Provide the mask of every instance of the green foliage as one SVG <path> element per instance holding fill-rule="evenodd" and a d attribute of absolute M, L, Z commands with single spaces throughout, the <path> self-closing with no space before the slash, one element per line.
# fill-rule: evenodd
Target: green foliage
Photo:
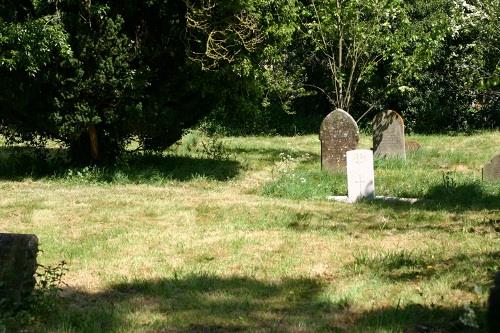
<path fill-rule="evenodd" d="M 424 1 L 378 0 L 309 0 L 195 1 L 129 0 L 125 1 L 23 0 L 3 2 L 0 6 L 0 131 L 11 142 L 25 141 L 42 147 L 48 139 L 58 140 L 71 149 L 73 160 L 85 163 L 111 163 L 122 153 L 127 143 L 136 139 L 144 151 L 161 151 L 180 139 L 185 129 L 193 126 L 206 116 L 204 126 L 212 131 L 243 134 L 255 133 L 292 134 L 316 131 L 323 116 L 335 106 L 344 108 L 367 123 L 374 111 L 390 108 L 402 112 L 409 130 L 432 132 L 497 127 L 500 121 L 499 68 L 499 44 L 496 35 L 500 24 L 498 0 L 473 1 L 437 0 Z"/>
<path fill-rule="evenodd" d="M 7 106 L 1 110 L 2 120 L 0 131 L 12 142 L 21 141 L 42 142 L 47 139 L 59 140 L 71 148 L 73 159 L 86 163 L 91 161 L 106 163 L 113 161 L 123 150 L 125 144 L 133 137 L 138 139 L 145 150 L 160 150 L 169 146 L 180 138 L 184 128 L 189 127 L 210 110 L 216 91 L 209 79 L 214 73 L 204 73 L 187 59 L 184 45 L 186 41 L 181 20 L 186 14 L 186 7 L 180 3 L 130 1 L 120 5 L 109 1 L 78 2 L 67 0 L 55 2 L 41 2 L 35 7 L 31 6 L 23 21 L 16 17 L 3 17 L 0 21 L 2 60 L 0 64 L 1 79 L 0 102 Z M 12 4 L 6 9 L 11 9 L 16 6 Z M 190 80 L 195 75 L 199 80 Z M 23 32 L 18 39 L 19 31 Z"/>

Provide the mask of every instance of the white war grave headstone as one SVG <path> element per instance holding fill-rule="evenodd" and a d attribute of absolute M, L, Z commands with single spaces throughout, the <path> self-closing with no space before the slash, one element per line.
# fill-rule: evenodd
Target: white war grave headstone
<path fill-rule="evenodd" d="M 352 150 L 347 152 L 347 171 L 348 193 L 348 202 L 355 202 L 361 199 L 375 199 L 375 193 L 374 170 L 373 158 L 373 154 L 372 150 L 361 149 L 357 150 Z"/>
<path fill-rule="evenodd" d="M 346 165 L 346 155 L 347 151 L 356 149 L 359 139 L 359 132 L 358 127 L 354 119 L 346 112 L 340 109 L 336 109 L 325 117 L 320 128 L 321 154 L 321 166 L 322 170 L 335 171 L 345 171 Z"/>
<path fill-rule="evenodd" d="M 500 155 L 497 155 L 493 157 L 491 161 L 486 164 L 485 165 L 482 172 L 483 174 L 483 180 L 492 181 L 500 181 Z"/>
<path fill-rule="evenodd" d="M 406 158 L 405 146 L 404 123 L 403 119 L 399 114 L 391 110 L 381 112 L 376 115 L 373 120 L 373 148 L 375 157 L 395 157 Z"/>
<path fill-rule="evenodd" d="M 413 204 L 419 201 L 419 199 L 413 198 L 405 198 L 382 196 L 375 196 L 374 154 L 372 150 L 364 149 L 350 150 L 346 153 L 347 165 L 348 196 L 330 196 L 326 199 L 346 203 L 355 203 L 362 199 L 373 200 L 379 200 L 389 202 L 403 202 Z"/>

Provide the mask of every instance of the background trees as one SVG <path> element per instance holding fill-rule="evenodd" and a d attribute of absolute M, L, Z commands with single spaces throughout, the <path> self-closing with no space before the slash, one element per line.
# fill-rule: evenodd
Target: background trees
<path fill-rule="evenodd" d="M 48 139 L 56 139 L 70 147 L 73 159 L 82 162 L 109 162 L 119 155 L 130 140 L 137 140 L 143 149 L 161 150 L 178 140 L 185 129 L 205 118 L 205 128 L 236 133 L 290 133 L 317 129 L 319 119 L 335 107 L 345 108 L 362 121 L 370 121 L 372 111 L 390 108 L 397 109 L 405 116 L 409 129 L 421 131 L 464 130 L 499 126 L 499 45 L 498 38 L 500 5 L 498 0 L 473 1 L 439 0 L 424 1 L 378 0 L 259 0 L 226 2 L 214 0 L 173 2 L 160 0 L 142 1 L 20 0 L 0 3 L 0 130 L 8 139 L 41 144 Z"/>

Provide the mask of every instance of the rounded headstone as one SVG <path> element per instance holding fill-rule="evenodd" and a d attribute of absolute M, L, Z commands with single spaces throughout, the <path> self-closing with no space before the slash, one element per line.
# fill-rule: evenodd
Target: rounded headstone
<path fill-rule="evenodd" d="M 378 113 L 373 120 L 373 148 L 375 157 L 397 157 L 404 158 L 406 157 L 405 146 L 404 123 L 403 119 L 397 112 L 390 110 L 389 110 Z"/>
<path fill-rule="evenodd" d="M 347 151 L 356 149 L 359 141 L 359 132 L 358 127 L 354 119 L 346 112 L 340 109 L 336 109 L 325 117 L 320 128 L 321 154 L 321 166 L 323 170 L 336 171 L 344 171 L 346 168 L 346 155 Z"/>

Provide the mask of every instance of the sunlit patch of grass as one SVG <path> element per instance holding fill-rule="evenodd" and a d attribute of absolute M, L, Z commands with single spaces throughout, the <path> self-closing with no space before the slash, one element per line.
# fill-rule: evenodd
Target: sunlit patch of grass
<path fill-rule="evenodd" d="M 403 249 L 405 250 L 389 251 L 373 255 L 369 253 L 363 252 L 356 255 L 353 262 L 348 265 L 348 269 L 352 270 L 355 273 L 359 273 L 368 271 L 379 275 L 387 273 L 394 274 L 401 274 L 399 273 L 410 274 L 415 273 L 417 276 L 421 269 L 425 268 L 427 262 L 425 258 L 431 255 L 426 254 L 418 255 L 410 251 Z"/>
<path fill-rule="evenodd" d="M 263 195 L 282 198 L 309 200 L 314 199 L 320 199 L 324 200 L 328 195 L 343 195 L 347 193 L 347 183 L 344 175 L 339 173 L 332 173 L 319 171 L 303 170 L 292 170 L 289 174 L 280 175 L 276 180 L 265 185 L 261 191 Z"/>

